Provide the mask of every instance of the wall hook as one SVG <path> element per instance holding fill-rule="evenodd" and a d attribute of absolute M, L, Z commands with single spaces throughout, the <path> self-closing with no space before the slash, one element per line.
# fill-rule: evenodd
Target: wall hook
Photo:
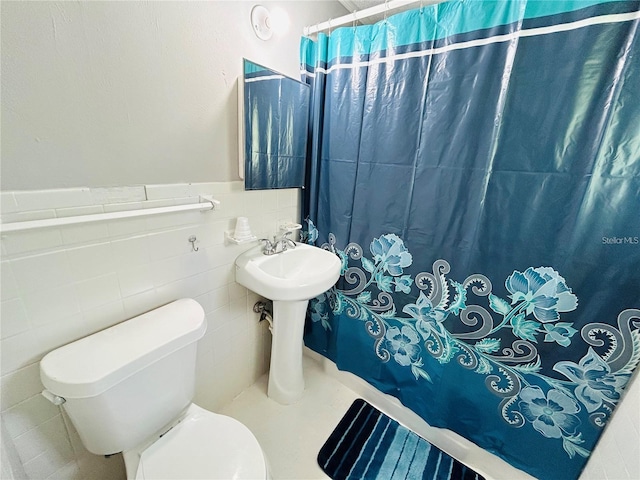
<path fill-rule="evenodd" d="M 192 244 L 192 249 L 195 253 L 196 252 L 200 249 L 199 248 L 195 246 L 195 241 L 196 243 L 197 239 L 195 235 L 193 235 L 188 238 L 188 241 Z"/>

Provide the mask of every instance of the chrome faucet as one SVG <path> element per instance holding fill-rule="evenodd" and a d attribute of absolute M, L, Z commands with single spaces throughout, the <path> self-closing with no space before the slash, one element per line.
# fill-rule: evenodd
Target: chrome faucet
<path fill-rule="evenodd" d="M 262 242 L 263 242 L 263 254 L 266 255 L 272 255 L 276 253 L 276 248 L 277 244 L 276 241 L 276 237 L 274 236 L 273 242 L 267 238 L 262 238 L 258 240 Z"/>
<path fill-rule="evenodd" d="M 263 243 L 263 255 L 272 255 L 283 252 L 290 248 L 296 248 L 296 242 L 287 236 L 293 233 L 292 231 L 288 231 L 283 233 L 280 239 L 276 239 L 278 238 L 274 234 L 273 241 L 266 238 L 260 239 Z"/>

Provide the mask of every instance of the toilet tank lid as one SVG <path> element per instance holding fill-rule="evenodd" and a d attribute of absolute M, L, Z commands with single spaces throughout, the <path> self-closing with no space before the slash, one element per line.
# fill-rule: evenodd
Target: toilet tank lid
<path fill-rule="evenodd" d="M 83 398 L 97 396 L 136 372 L 169 354 L 201 338 L 206 330 L 206 323 L 203 310 L 199 303 L 192 299 L 181 299 L 61 347 L 47 354 L 40 363 L 41 380 L 45 387 L 54 394 L 67 398 Z"/>

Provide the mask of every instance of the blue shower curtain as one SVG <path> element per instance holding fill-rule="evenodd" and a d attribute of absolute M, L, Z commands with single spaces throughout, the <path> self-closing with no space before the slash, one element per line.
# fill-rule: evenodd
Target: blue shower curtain
<path fill-rule="evenodd" d="M 302 78 L 312 86 L 311 148 L 305 203 L 308 241 L 333 251 L 343 259 L 342 276 L 335 288 L 310 302 L 305 342 L 308 346 L 387 393 L 394 395 L 433 426 L 449 428 L 539 479 L 577 479 L 640 359 L 640 67 L 639 2 L 575 1 L 462 1 L 411 10 L 370 26 L 346 27 L 301 43 Z"/>

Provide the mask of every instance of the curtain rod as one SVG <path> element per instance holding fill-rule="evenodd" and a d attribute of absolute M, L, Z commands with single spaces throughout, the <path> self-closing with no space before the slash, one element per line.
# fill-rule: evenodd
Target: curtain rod
<path fill-rule="evenodd" d="M 304 27 L 304 35 L 308 36 L 319 32 L 355 22 L 378 14 L 385 13 L 395 10 L 405 6 L 418 3 L 423 6 L 427 6 L 440 2 L 444 0 L 391 0 L 375 6 L 358 11 L 354 11 L 353 13 L 314 25 Z"/>
<path fill-rule="evenodd" d="M 50 219 L 5 223 L 0 224 L 0 231 L 4 233 L 28 230 L 39 228 L 55 227 L 69 225 L 126 218 L 178 212 L 194 210 L 213 210 L 220 205 L 220 201 L 209 195 L 201 195 L 199 198 L 200 203 L 174 206 L 111 212 L 109 213 L 94 214 L 54 218 Z"/>

